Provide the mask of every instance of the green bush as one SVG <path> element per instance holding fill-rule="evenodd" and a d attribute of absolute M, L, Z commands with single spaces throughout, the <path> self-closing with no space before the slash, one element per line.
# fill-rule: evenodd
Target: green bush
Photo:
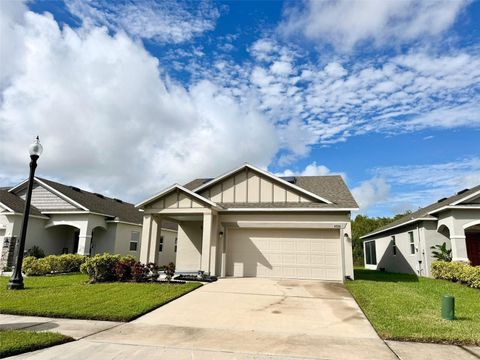
<path fill-rule="evenodd" d="M 38 259 L 32 256 L 25 257 L 23 263 L 23 271 L 28 276 L 39 276 L 49 274 L 62 273 L 79 272 L 81 264 L 85 261 L 86 257 L 78 254 L 65 254 L 61 255 L 52 255 Z"/>
<path fill-rule="evenodd" d="M 43 250 L 39 247 L 35 245 L 33 246 L 27 250 L 26 255 L 28 256 L 32 256 L 36 258 L 43 258 L 46 256 Z"/>
<path fill-rule="evenodd" d="M 130 279 L 133 274 L 132 269 L 136 261 L 132 256 L 113 255 L 106 253 L 102 254 L 98 254 L 89 258 L 81 265 L 80 270 L 83 273 L 89 275 L 91 283 L 99 282 L 118 281 L 125 281 Z"/>
<path fill-rule="evenodd" d="M 44 275 L 47 273 L 44 266 L 42 261 L 41 261 L 35 257 L 31 256 L 28 256 L 24 258 L 22 266 L 23 272 L 28 276 L 39 276 Z"/>
<path fill-rule="evenodd" d="M 434 278 L 447 280 L 455 282 L 460 282 L 470 287 L 475 288 L 480 288 L 480 266 L 471 266 L 467 264 L 459 262 L 454 262 L 436 261 L 432 263 L 432 275 Z"/>

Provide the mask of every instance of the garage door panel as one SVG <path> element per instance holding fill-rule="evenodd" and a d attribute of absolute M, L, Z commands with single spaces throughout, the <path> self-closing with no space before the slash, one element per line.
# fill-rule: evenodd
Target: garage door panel
<path fill-rule="evenodd" d="M 292 229 L 230 229 L 228 233 L 227 248 L 227 275 L 240 276 L 248 276 L 311 279 L 342 280 L 341 261 L 341 244 L 338 230 Z"/>

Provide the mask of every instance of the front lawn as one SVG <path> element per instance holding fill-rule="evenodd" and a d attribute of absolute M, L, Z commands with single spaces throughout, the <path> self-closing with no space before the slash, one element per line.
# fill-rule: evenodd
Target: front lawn
<path fill-rule="evenodd" d="M 0 358 L 11 356 L 22 353 L 36 350 L 72 341 L 73 339 L 57 333 L 45 332 L 37 332 L 18 330 L 0 330 Z"/>
<path fill-rule="evenodd" d="M 385 339 L 460 344 L 471 344 L 480 345 L 480 291 L 458 284 L 446 281 L 427 278 L 418 278 L 414 275 L 387 273 L 368 270 L 355 269 L 355 281 L 346 282 L 346 286 L 352 294 L 380 336 Z M 455 313 L 457 320 L 447 321 L 441 319 L 441 303 L 443 295 L 454 295 L 456 304 Z"/>
<path fill-rule="evenodd" d="M 87 284 L 88 276 L 80 274 L 63 275 L 24 278 L 25 290 L 13 291 L 7 289 L 8 277 L 0 277 L 0 313 L 7 314 L 86 319 L 121 321 L 129 321 L 154 309 L 200 286 L 200 283 L 172 284 L 133 283 L 107 283 Z"/>

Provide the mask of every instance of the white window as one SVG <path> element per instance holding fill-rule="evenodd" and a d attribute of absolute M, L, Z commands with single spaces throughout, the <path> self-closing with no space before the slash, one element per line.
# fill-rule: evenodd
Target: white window
<path fill-rule="evenodd" d="M 410 253 L 413 255 L 416 252 L 414 240 L 414 235 L 413 231 L 411 231 L 407 234 L 409 234 Z"/>
<path fill-rule="evenodd" d="M 175 238 L 174 247 L 174 251 L 176 254 L 177 250 L 177 237 Z"/>
<path fill-rule="evenodd" d="M 391 236 L 392 250 L 394 256 L 396 256 L 397 252 L 396 241 L 395 236 Z"/>
<path fill-rule="evenodd" d="M 132 231 L 131 235 L 131 239 L 129 245 L 129 251 L 137 251 L 139 239 L 140 239 L 140 232 L 136 231 Z"/>
<path fill-rule="evenodd" d="M 369 241 L 365 242 L 365 263 L 368 265 L 377 265 L 376 256 L 376 248 L 375 241 Z"/>
<path fill-rule="evenodd" d="M 159 248 L 159 252 L 163 252 L 164 238 L 163 236 L 160 237 Z"/>

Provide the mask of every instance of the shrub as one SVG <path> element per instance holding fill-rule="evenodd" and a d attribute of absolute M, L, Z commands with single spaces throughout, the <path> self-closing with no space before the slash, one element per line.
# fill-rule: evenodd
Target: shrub
<path fill-rule="evenodd" d="M 460 282 L 469 286 L 473 288 L 480 288 L 480 266 L 471 266 L 467 264 L 459 262 L 454 262 L 436 261 L 432 263 L 432 275 L 434 278 L 447 280 L 455 282 Z"/>
<path fill-rule="evenodd" d="M 24 258 L 22 266 L 23 272 L 28 276 L 39 276 L 44 275 L 46 274 L 45 267 L 44 267 L 42 262 L 38 259 L 32 256 L 28 256 Z"/>
<path fill-rule="evenodd" d="M 31 256 L 37 258 L 44 258 L 45 256 L 45 254 L 43 250 L 39 247 L 35 245 L 26 251 L 26 256 Z"/>
<path fill-rule="evenodd" d="M 136 262 L 134 258 L 130 256 L 126 256 L 121 258 L 116 265 L 114 269 L 115 275 L 116 280 L 121 281 L 127 281 L 131 279 L 132 277 L 132 268 Z"/>
<path fill-rule="evenodd" d="M 103 254 L 98 254 L 94 256 L 89 258 L 81 265 L 80 270 L 82 273 L 87 274 L 90 278 L 90 282 L 99 282 L 112 281 L 116 279 L 115 270 L 117 265 L 120 261 L 122 257 L 119 255 L 113 255 L 105 253 Z"/>
<path fill-rule="evenodd" d="M 169 281 L 170 282 L 175 273 L 175 264 L 171 262 L 172 263 L 170 263 L 164 267 L 164 272 L 166 276 L 167 281 Z"/>
<path fill-rule="evenodd" d="M 80 269 L 80 265 L 85 261 L 86 257 L 78 254 L 64 254 L 62 255 L 52 255 L 38 259 L 32 256 L 28 256 L 24 258 L 23 267 L 22 266 L 24 273 L 28 276 L 37 276 L 49 274 L 61 273 L 78 272 Z"/>
<path fill-rule="evenodd" d="M 132 277 L 135 282 L 143 282 L 147 281 L 149 273 L 149 270 L 147 266 L 139 262 L 136 262 L 132 268 Z"/>

